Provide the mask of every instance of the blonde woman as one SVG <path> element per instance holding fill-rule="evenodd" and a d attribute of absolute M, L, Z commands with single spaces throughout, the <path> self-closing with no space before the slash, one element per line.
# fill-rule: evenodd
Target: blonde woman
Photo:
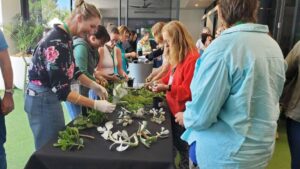
<path fill-rule="evenodd" d="M 150 32 L 148 30 L 144 29 L 143 34 L 143 35 L 142 39 L 138 41 L 137 46 L 137 52 L 141 52 L 143 54 L 141 55 L 146 55 L 151 53 L 152 52 L 152 48 L 151 47 L 149 37 L 150 39 Z"/>
<path fill-rule="evenodd" d="M 168 59 L 170 66 L 168 73 L 159 81 L 159 83 L 152 87 L 152 91 L 157 92 L 166 92 L 166 99 L 169 107 L 172 114 L 172 128 L 173 132 L 174 144 L 176 148 L 179 152 L 181 156 L 180 168 L 188 168 L 189 164 L 188 153 L 188 145 L 184 141 L 180 139 L 181 134 L 185 131 L 184 127 L 180 125 L 175 121 L 175 117 L 177 117 L 179 112 L 183 112 L 185 109 L 185 103 L 191 100 L 190 84 L 193 77 L 195 62 L 199 58 L 199 54 L 190 34 L 186 31 L 188 30 L 178 21 L 172 21 L 163 27 L 162 32 L 163 38 L 165 42 L 165 46 L 164 48 L 167 52 Z"/>
<path fill-rule="evenodd" d="M 160 79 L 161 78 L 168 72 L 169 68 L 169 64 L 166 58 L 166 52 L 164 53 L 164 44 L 162 33 L 162 29 L 165 25 L 167 23 L 161 22 L 157 22 L 159 23 L 154 24 L 151 29 L 153 36 L 157 44 L 158 44 L 157 49 L 148 55 L 146 55 L 146 57 L 148 60 L 152 60 L 157 58 L 160 57 L 162 58 L 163 62 L 162 66 L 161 66 L 155 70 L 147 77 L 146 82 L 147 82 L 146 86 Z"/>
<path fill-rule="evenodd" d="M 79 80 L 82 85 L 94 90 L 98 96 L 104 99 L 107 98 L 107 90 L 90 79 L 79 70 L 75 65 L 75 60 L 73 54 L 72 36 L 80 36 L 82 37 L 87 34 L 93 34 L 100 22 L 101 17 L 99 12 L 95 6 L 84 2 L 83 0 L 76 0 L 76 7 L 68 19 L 61 25 L 55 25 L 53 29 L 40 41 L 33 55 L 32 62 L 29 71 L 29 84 L 26 91 L 25 102 L 25 108 L 34 137 L 35 145 L 36 150 L 40 149 L 51 138 L 57 135 L 58 131 L 62 129 L 65 125 L 63 111 L 61 105 L 61 101 L 67 101 L 104 112 L 112 112 L 116 106 L 104 100 L 92 100 L 73 91 L 71 91 L 70 84 L 73 78 Z"/>
<path fill-rule="evenodd" d="M 129 39 L 130 33 L 129 29 L 124 25 L 122 25 L 118 27 L 119 33 L 120 37 L 119 35 L 119 40 L 116 45 L 121 51 L 122 57 L 122 67 L 124 71 L 128 74 L 129 73 L 127 69 L 128 67 L 128 63 L 127 59 L 130 58 L 135 58 L 137 57 L 136 52 L 134 52 L 126 53 L 125 49 L 123 47 L 123 43 L 127 43 L 125 42 Z"/>

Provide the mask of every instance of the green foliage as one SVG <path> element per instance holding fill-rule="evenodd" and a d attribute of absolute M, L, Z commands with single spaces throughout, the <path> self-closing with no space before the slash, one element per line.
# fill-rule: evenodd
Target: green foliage
<path fill-rule="evenodd" d="M 121 99 L 121 103 L 120 101 L 119 105 L 125 107 L 128 111 L 132 112 L 136 111 L 140 108 L 142 108 L 146 106 L 147 105 L 151 105 L 153 102 L 153 97 L 158 96 L 164 96 L 161 94 L 154 93 L 144 88 L 140 88 L 142 89 L 133 90 L 129 90 L 127 95 L 126 95 L 122 98 Z"/>
<path fill-rule="evenodd" d="M 13 19 L 13 23 L 4 26 L 4 31 L 9 34 L 12 39 L 15 43 L 18 50 L 18 51 L 23 52 L 25 53 L 27 50 L 38 42 L 42 36 L 42 35 L 44 28 L 41 24 L 36 24 L 34 20 L 23 21 L 23 19 L 20 14 L 17 14 Z"/>
<path fill-rule="evenodd" d="M 89 128 L 95 127 L 107 121 L 108 120 L 107 115 L 103 113 L 96 110 L 90 110 L 88 111 L 88 115 L 87 117 L 79 115 L 73 122 L 73 125 L 79 129 L 79 130 Z"/>
<path fill-rule="evenodd" d="M 67 127 L 64 131 L 60 131 L 59 134 L 57 143 L 54 143 L 53 146 L 56 147 L 60 147 L 62 151 L 70 150 L 74 148 L 77 148 L 77 150 L 84 147 L 83 142 L 84 142 L 82 138 L 80 138 L 79 132 L 77 128 L 75 127 L 71 127 L 67 126 Z"/>
<path fill-rule="evenodd" d="M 57 7 L 56 0 L 39 0 L 39 2 L 36 2 L 36 0 L 29 0 L 29 5 L 30 9 L 28 10 L 34 15 L 30 15 L 32 16 L 34 20 L 38 20 L 42 23 L 45 24 L 54 18 L 57 18 L 63 21 L 68 16 L 70 12 L 66 9 L 60 9 Z"/>
<path fill-rule="evenodd" d="M 61 20 L 65 19 L 69 13 L 67 10 L 62 10 L 58 9 L 55 0 L 29 0 L 29 7 L 30 19 L 25 22 L 20 14 L 15 15 L 12 22 L 10 24 L 4 25 L 4 30 L 12 39 L 15 42 L 17 50 L 22 53 L 26 53 L 28 49 L 33 48 L 37 45 L 38 41 L 42 38 L 44 27 L 50 20 L 54 18 L 58 18 Z"/>
<path fill-rule="evenodd" d="M 105 113 L 92 109 L 90 111 L 89 109 L 88 115 L 88 119 L 91 119 L 89 120 L 93 123 L 91 124 L 98 125 L 99 125 L 107 121 L 108 119 L 108 118 Z"/>

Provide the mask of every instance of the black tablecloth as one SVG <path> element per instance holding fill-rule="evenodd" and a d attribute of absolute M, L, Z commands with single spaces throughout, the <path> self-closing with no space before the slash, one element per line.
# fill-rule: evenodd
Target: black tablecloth
<path fill-rule="evenodd" d="M 80 133 L 95 136 L 95 140 L 84 138 L 84 148 L 78 151 L 63 151 L 58 148 L 53 147 L 53 143 L 57 142 L 57 138 L 54 138 L 39 150 L 34 153 L 30 158 L 25 168 L 26 169 L 171 169 L 175 168 L 174 164 L 173 151 L 172 134 L 170 118 L 170 114 L 166 112 L 166 121 L 161 125 L 151 122 L 147 117 L 149 131 L 154 134 L 156 131 L 160 131 L 161 126 L 163 126 L 170 131 L 169 137 L 164 139 L 158 139 L 158 141 L 153 143 L 149 149 L 147 148 L 140 142 L 138 147 L 128 149 L 123 152 L 118 152 L 114 149 L 109 151 L 109 147 L 113 142 L 105 140 L 101 137 L 101 134 L 97 132 L 95 128 L 81 130 Z M 129 136 L 138 129 L 138 121 L 142 120 L 135 120 L 130 126 L 124 127 L 116 124 L 115 119 L 118 113 L 114 112 L 113 114 L 109 115 L 109 119 L 114 121 L 114 125 L 113 132 L 125 128 L 128 132 Z"/>

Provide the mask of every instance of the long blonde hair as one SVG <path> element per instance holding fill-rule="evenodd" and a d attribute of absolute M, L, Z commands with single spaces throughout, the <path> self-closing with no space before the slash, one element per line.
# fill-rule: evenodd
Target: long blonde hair
<path fill-rule="evenodd" d="M 83 19 L 85 20 L 95 17 L 99 17 L 97 18 L 101 19 L 101 15 L 99 11 L 94 5 L 87 3 L 83 0 L 76 0 L 75 4 L 75 8 L 72 12 L 70 18 L 71 19 L 73 18 L 78 14 L 82 15 Z"/>
<path fill-rule="evenodd" d="M 119 32 L 122 37 L 125 33 L 130 33 L 129 29 L 124 25 L 122 25 L 118 27 Z"/>
<path fill-rule="evenodd" d="M 151 30 L 154 37 L 157 37 L 158 41 L 157 43 L 163 43 L 162 28 L 167 24 L 164 22 L 158 22 L 152 26 Z"/>
<path fill-rule="evenodd" d="M 171 39 L 172 44 L 167 55 L 168 55 L 168 60 L 170 64 L 174 66 L 175 65 L 182 62 L 184 60 L 188 53 L 196 50 L 196 47 L 191 36 L 185 27 L 181 22 L 177 21 L 171 21 L 164 26 L 162 30 L 162 33 L 167 33 Z"/>

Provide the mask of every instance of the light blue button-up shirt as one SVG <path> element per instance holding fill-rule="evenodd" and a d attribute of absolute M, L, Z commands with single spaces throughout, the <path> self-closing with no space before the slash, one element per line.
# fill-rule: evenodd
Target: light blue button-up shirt
<path fill-rule="evenodd" d="M 193 79 L 190 87 L 192 92 L 192 101 L 186 103 L 186 109 L 184 113 L 184 123 L 186 130 L 182 137 L 185 140 L 190 144 L 196 141 L 196 155 L 198 164 L 201 169 L 260 169 L 265 168 L 272 154 L 274 147 L 277 124 L 276 122 L 279 116 L 279 98 L 282 92 L 285 79 L 285 71 L 286 67 L 283 55 L 279 46 L 268 34 L 268 26 L 248 23 L 235 26 L 228 29 L 221 34 L 206 50 L 201 58 L 197 60 Z"/>

